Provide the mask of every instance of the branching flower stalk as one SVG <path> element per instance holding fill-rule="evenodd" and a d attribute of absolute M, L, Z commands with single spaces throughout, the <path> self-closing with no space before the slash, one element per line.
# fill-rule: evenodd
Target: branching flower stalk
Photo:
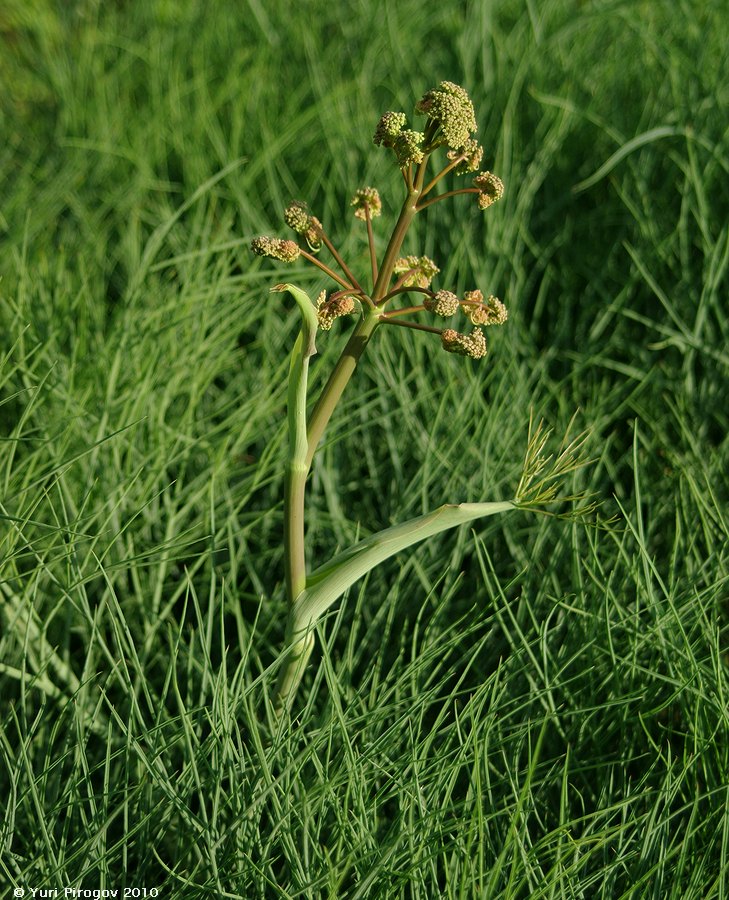
<path fill-rule="evenodd" d="M 440 268 L 427 256 L 401 256 L 404 240 L 416 216 L 436 203 L 461 194 L 472 194 L 479 209 L 485 210 L 502 197 L 504 188 L 499 178 L 486 170 L 479 172 L 484 150 L 473 137 L 477 129 L 472 102 L 463 87 L 444 81 L 437 88 L 426 92 L 414 109 L 425 121 L 422 133 L 409 128 L 403 112 L 387 112 L 381 117 L 374 135 L 374 144 L 390 151 L 404 179 L 405 197 L 381 259 L 377 256 L 373 221 L 382 215 L 379 191 L 369 186 L 358 189 L 353 198 L 354 216 L 365 224 L 369 253 L 371 286 L 346 263 L 318 219 L 303 201 L 294 200 L 284 212 L 284 221 L 297 235 L 298 241 L 265 236 L 255 238 L 250 245 L 255 254 L 288 263 L 304 257 L 337 285 L 335 291 L 322 291 L 314 304 L 302 289 L 289 284 L 278 285 L 272 290 L 290 292 L 302 314 L 302 327 L 291 356 L 287 402 L 289 441 L 284 504 L 285 585 L 288 604 L 287 636 L 275 692 L 275 708 L 278 714 L 290 706 L 312 649 L 316 622 L 354 581 L 393 554 L 437 532 L 483 516 L 518 508 L 518 501 L 450 505 L 367 538 L 312 572 L 307 572 L 305 548 L 305 487 L 313 456 L 334 411 L 375 331 L 381 326 L 405 327 L 437 336 L 442 350 L 475 359 L 485 358 L 488 348 L 483 328 L 505 324 L 508 310 L 498 298 L 475 289 L 460 297 L 448 290 L 431 290 L 431 285 Z M 308 368 L 318 330 L 329 330 L 336 319 L 353 314 L 359 318 L 311 413 L 307 415 Z M 413 320 L 418 317 L 450 319 L 460 313 L 474 326 L 467 332 Z M 444 177 L 472 175 L 468 186 L 434 194 Z M 432 159 L 444 150 L 446 160 L 428 181 L 425 177 Z M 324 248 L 332 258 L 325 263 L 318 256 Z"/>

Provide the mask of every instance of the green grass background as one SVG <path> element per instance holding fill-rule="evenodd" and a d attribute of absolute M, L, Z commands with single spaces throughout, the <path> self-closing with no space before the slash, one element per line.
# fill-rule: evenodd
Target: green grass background
<path fill-rule="evenodd" d="M 0 888 L 157 888 L 163 898 L 725 898 L 729 896 L 728 453 L 729 67 L 723 1 L 534 0 L 305 2 L 6 0 L 0 6 L 0 786 Z M 367 271 L 366 244 L 347 204 L 357 186 L 375 184 L 390 215 L 400 205 L 401 179 L 370 137 L 383 110 L 405 109 L 443 78 L 464 84 L 474 97 L 488 166 L 506 181 L 505 199 L 482 216 L 465 197 L 429 210 L 404 249 L 434 256 L 443 270 L 438 286 L 496 292 L 511 310 L 481 365 L 442 353 L 428 335 L 381 328 L 315 461 L 309 492 L 309 548 L 315 564 L 362 535 L 449 502 L 508 499 L 518 482 L 530 411 L 562 433 L 576 409 L 595 462 L 570 485 L 600 497 L 602 528 L 517 512 L 431 539 L 357 584 L 327 619 L 292 720 L 274 730 L 265 712 L 284 629 L 281 538 L 286 358 L 299 324 L 292 303 L 267 289 L 284 278 L 317 292 L 325 282 L 304 265 L 285 269 L 253 258 L 246 245 L 256 233 L 284 233 L 280 213 L 291 198 L 306 198 L 353 265 Z M 319 340 L 314 389 L 339 351 L 346 324 Z"/>

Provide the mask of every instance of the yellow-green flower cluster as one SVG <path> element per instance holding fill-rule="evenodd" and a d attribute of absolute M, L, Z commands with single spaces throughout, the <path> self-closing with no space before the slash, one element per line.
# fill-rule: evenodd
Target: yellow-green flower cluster
<path fill-rule="evenodd" d="M 445 329 L 441 334 L 441 340 L 443 348 L 447 351 L 475 359 L 483 358 L 487 353 L 487 349 L 486 340 L 480 328 L 476 328 L 468 335 L 460 333 L 452 329 Z"/>
<path fill-rule="evenodd" d="M 442 81 L 438 88 L 427 91 L 416 105 L 416 113 L 428 116 L 424 133 L 406 129 L 407 118 L 403 112 L 387 112 L 381 118 L 376 128 L 373 140 L 376 145 L 392 148 L 402 169 L 422 162 L 426 153 L 444 144 L 463 158 L 456 168 L 457 173 L 477 171 L 484 151 L 471 136 L 478 130 L 472 101 L 464 88 L 450 81 Z"/>
<path fill-rule="evenodd" d="M 312 218 L 308 211 L 308 207 L 305 202 L 298 200 L 294 200 L 289 205 L 284 212 L 284 220 L 287 225 L 298 234 L 305 234 L 311 228 Z"/>
<path fill-rule="evenodd" d="M 484 151 L 482 146 L 474 139 L 469 139 L 462 148 L 448 151 L 447 157 L 452 160 L 460 160 L 453 170 L 456 175 L 465 174 L 477 171 L 481 163 Z"/>
<path fill-rule="evenodd" d="M 260 236 L 255 238 L 251 242 L 251 249 L 256 255 L 278 259 L 283 262 L 294 262 L 299 256 L 301 251 L 298 245 L 294 241 L 274 238 L 267 236 Z"/>
<path fill-rule="evenodd" d="M 317 298 L 317 316 L 321 329 L 326 331 L 330 330 L 334 321 L 339 317 L 353 313 L 355 309 L 355 302 L 353 297 L 346 295 L 336 295 L 327 300 L 326 295 L 326 291 L 322 291 Z"/>
<path fill-rule="evenodd" d="M 427 256 L 418 257 L 414 255 L 410 255 L 406 257 L 400 258 L 395 262 L 393 271 L 397 275 L 403 275 L 409 273 L 402 283 L 402 287 L 412 287 L 429 288 L 431 281 L 440 271 L 434 262 Z"/>
<path fill-rule="evenodd" d="M 318 249 L 321 241 L 318 230 L 321 226 L 319 220 L 308 212 L 308 207 L 305 202 L 298 200 L 294 200 L 289 205 L 284 212 L 284 222 L 297 233 L 305 236 L 307 242 L 312 249 Z"/>
<path fill-rule="evenodd" d="M 393 143 L 392 147 L 396 155 L 400 168 L 405 168 L 410 165 L 422 162 L 424 155 L 423 146 L 424 138 L 424 134 L 410 130 L 403 130 L 398 134 Z"/>
<path fill-rule="evenodd" d="M 440 290 L 431 297 L 427 297 L 423 302 L 424 308 L 440 316 L 446 318 L 453 316 L 459 310 L 460 302 L 456 294 L 446 290 Z"/>
<path fill-rule="evenodd" d="M 355 207 L 355 217 L 364 220 L 367 218 L 367 211 L 371 219 L 381 215 L 382 205 L 379 193 L 374 187 L 366 187 L 357 190 L 350 204 Z"/>
<path fill-rule="evenodd" d="M 481 210 L 485 210 L 502 197 L 504 192 L 504 185 L 500 178 L 490 172 L 486 171 L 476 176 L 473 181 L 474 186 L 479 189 L 478 200 L 478 205 Z"/>
<path fill-rule="evenodd" d="M 477 130 L 474 108 L 468 93 L 460 86 L 445 80 L 435 89 L 427 91 L 416 106 L 416 112 L 426 115 L 437 128 L 433 134 L 429 149 L 444 144 L 454 151 L 463 148 Z M 431 130 L 426 126 L 426 131 Z"/>
<path fill-rule="evenodd" d="M 504 324 L 508 318 L 508 312 L 502 301 L 491 294 L 485 302 L 483 294 L 479 289 L 464 293 L 464 310 L 473 324 L 487 326 Z"/>
<path fill-rule="evenodd" d="M 410 165 L 422 162 L 424 155 L 423 147 L 424 139 L 424 134 L 405 128 L 407 121 L 405 114 L 400 112 L 387 112 L 380 119 L 373 138 L 375 144 L 390 148 L 395 152 L 399 167 L 403 169 Z"/>
<path fill-rule="evenodd" d="M 407 120 L 405 113 L 389 111 L 385 113 L 381 118 L 377 126 L 373 139 L 374 143 L 379 146 L 392 147 L 396 138 L 405 127 Z"/>

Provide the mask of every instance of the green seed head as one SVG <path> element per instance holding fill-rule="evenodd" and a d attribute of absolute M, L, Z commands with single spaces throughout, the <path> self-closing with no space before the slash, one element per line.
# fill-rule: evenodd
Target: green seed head
<path fill-rule="evenodd" d="M 502 325 L 508 320 L 508 312 L 504 303 L 494 296 L 490 294 L 488 301 L 488 307 L 490 315 L 489 320 L 484 324 L 489 325 Z"/>
<path fill-rule="evenodd" d="M 321 247 L 321 234 L 320 234 L 322 226 L 320 220 L 314 216 L 309 216 L 309 226 L 304 234 L 308 245 L 311 250 L 316 253 Z"/>

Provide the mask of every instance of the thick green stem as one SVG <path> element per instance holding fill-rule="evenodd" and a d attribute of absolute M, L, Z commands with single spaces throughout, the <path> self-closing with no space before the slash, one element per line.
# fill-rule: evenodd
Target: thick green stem
<path fill-rule="evenodd" d="M 307 471 L 311 464 L 314 453 L 333 412 L 367 345 L 372 334 L 379 323 L 379 317 L 376 311 L 366 310 L 355 327 L 320 396 L 310 416 L 307 435 L 308 448 L 306 460 Z"/>
<path fill-rule="evenodd" d="M 293 619 L 290 614 L 289 619 L 290 633 L 287 639 L 286 657 L 280 669 L 274 693 L 274 711 L 277 716 L 281 715 L 285 709 L 289 709 L 303 675 L 314 645 L 314 637 L 312 633 L 308 633 L 297 639 L 293 635 L 292 629 Z"/>
<path fill-rule="evenodd" d="M 378 275 L 373 292 L 372 299 L 376 302 L 382 299 L 388 290 L 395 262 L 399 254 L 406 233 L 417 211 L 417 203 L 422 191 L 422 183 L 424 175 L 425 160 L 417 170 L 413 188 L 409 190 L 387 247 Z"/>
<path fill-rule="evenodd" d="M 316 447 L 321 439 L 332 414 L 368 343 L 379 322 L 379 317 L 376 312 L 367 310 L 363 315 L 352 333 L 311 414 L 307 435 L 308 440 L 307 469 L 311 464 Z M 399 254 L 406 233 L 417 211 L 417 202 L 422 189 L 425 163 L 421 163 L 416 173 L 415 184 L 406 197 L 377 275 L 372 297 L 375 304 L 387 294 L 394 266 Z"/>
<path fill-rule="evenodd" d="M 307 468 L 304 462 L 296 463 L 289 460 L 287 467 L 284 494 L 284 548 L 286 596 L 290 607 L 305 587 L 306 583 L 306 573 L 304 531 L 304 505 Z"/>
<path fill-rule="evenodd" d="M 315 340 L 318 323 L 313 304 L 306 293 L 288 283 L 276 286 L 275 291 L 289 291 L 296 301 L 302 314 L 302 326 L 291 355 L 287 399 L 288 441 L 288 455 L 286 468 L 284 498 L 284 553 L 285 585 L 288 604 L 288 629 L 286 657 L 279 672 L 275 693 L 274 707 L 278 716 L 287 705 L 301 678 L 313 645 L 313 635 L 294 635 L 294 603 L 306 588 L 306 574 L 304 516 L 305 486 L 308 469 L 307 452 L 306 405 L 309 359 L 316 353 Z"/>

